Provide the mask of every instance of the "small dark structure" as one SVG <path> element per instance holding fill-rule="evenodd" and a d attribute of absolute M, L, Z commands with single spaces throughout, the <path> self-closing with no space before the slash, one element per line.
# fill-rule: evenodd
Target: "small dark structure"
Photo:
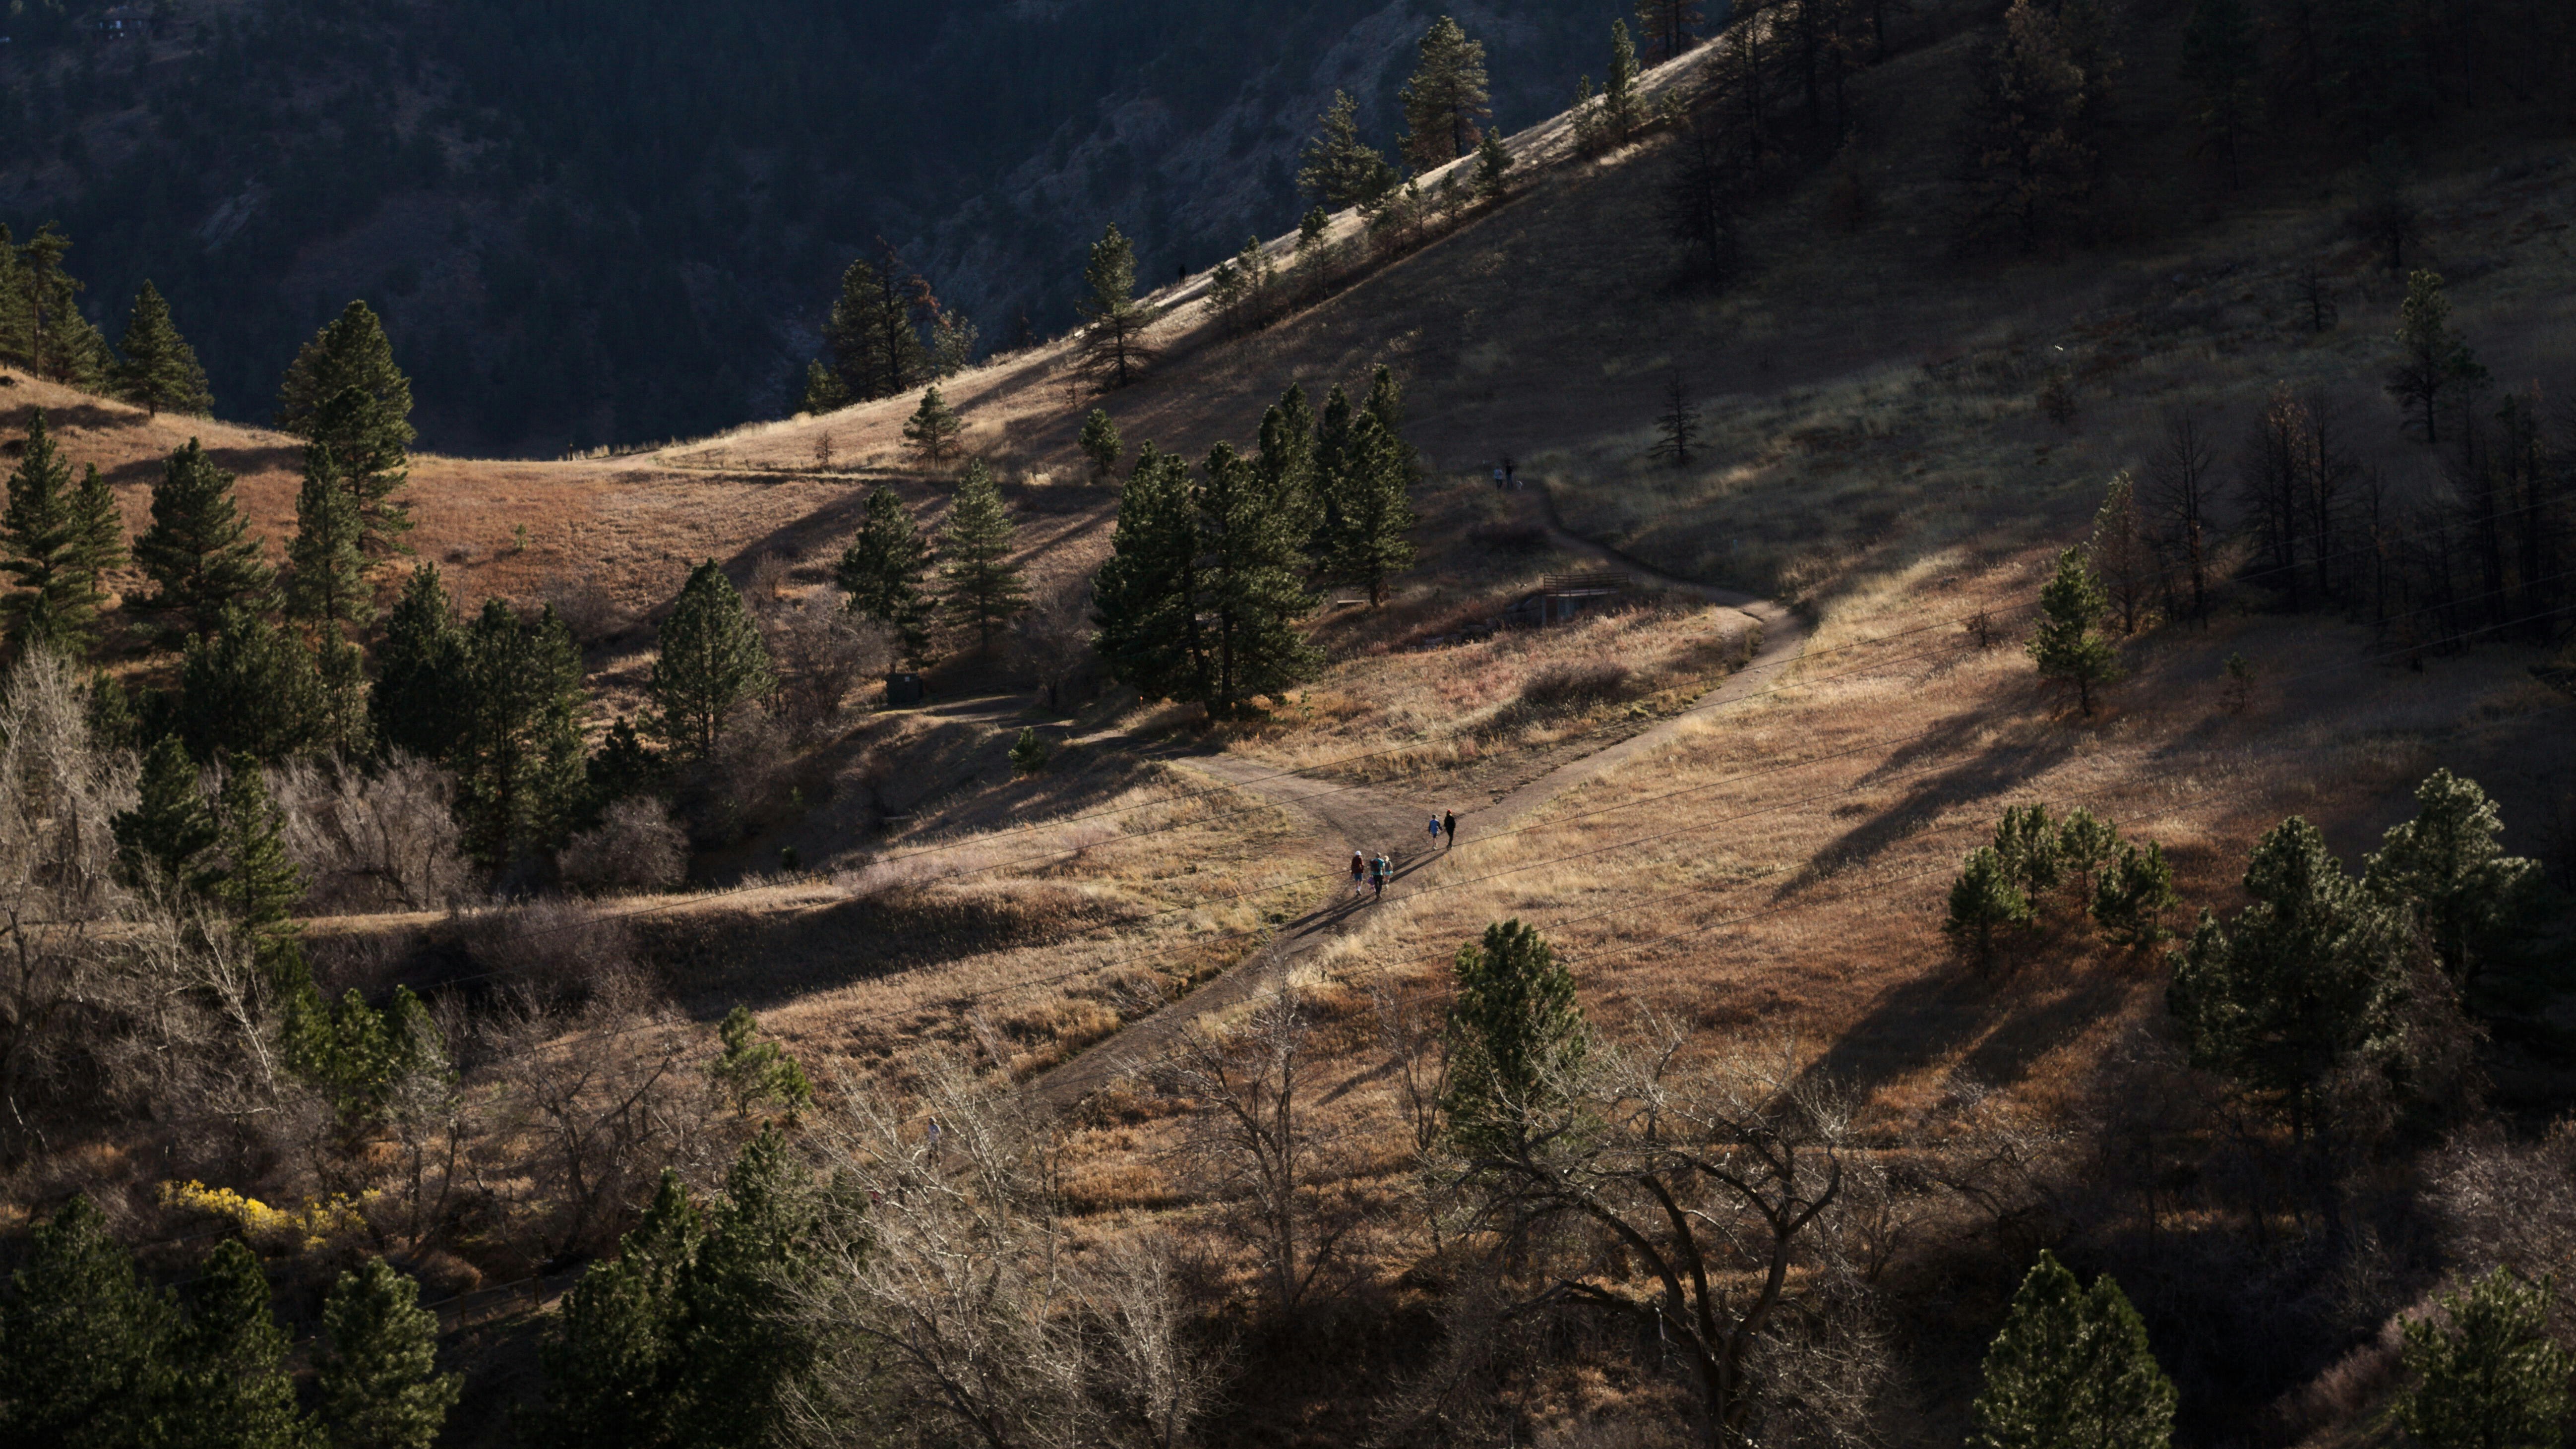
<path fill-rule="evenodd" d="M 885 676 L 885 706 L 890 707 L 918 705 L 927 697 L 919 673 L 906 671 L 890 673 Z"/>
<path fill-rule="evenodd" d="M 1543 576 L 1541 590 L 1514 603 L 1505 613 L 1506 622 L 1516 625 L 1543 625 L 1570 620 L 1585 612 L 1596 612 L 1632 590 L 1629 576 L 1618 571 Z"/>

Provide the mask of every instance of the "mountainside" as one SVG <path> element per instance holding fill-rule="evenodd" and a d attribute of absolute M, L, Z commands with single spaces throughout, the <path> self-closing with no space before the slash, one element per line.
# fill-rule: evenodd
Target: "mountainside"
<path fill-rule="evenodd" d="M 113 337 L 139 281 L 153 279 L 206 359 L 222 414 L 264 419 L 294 345 L 354 295 L 378 307 L 418 385 L 423 439 L 438 449 L 528 455 L 694 433 L 785 411 L 842 264 L 889 241 L 996 345 L 1065 325 L 1085 243 L 1111 218 L 1137 239 L 1146 276 L 1207 264 L 1253 229 L 1274 232 L 1295 220 L 1294 155 L 1337 86 L 1360 98 L 1365 128 L 1383 145 L 1402 127 L 1394 99 L 1432 10 L 1411 0 L 1199 5 L 1182 0 L 835 4 L 820 0 L 510 5 L 491 0 L 179 0 L 155 7 L 146 39 L 98 39 L 99 8 L 40 3 L 22 14 L 0 68 L 0 212 L 23 237 L 47 219 L 66 227 L 92 315 Z M 1538 5 L 1456 7 L 1488 52 L 1497 122 L 1516 127 L 1561 106 L 1578 72 L 1605 66 L 1614 0 L 1548 0 Z"/>

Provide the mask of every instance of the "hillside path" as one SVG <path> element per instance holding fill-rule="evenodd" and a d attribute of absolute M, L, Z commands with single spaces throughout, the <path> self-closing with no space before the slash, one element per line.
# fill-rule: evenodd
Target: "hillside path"
<path fill-rule="evenodd" d="M 1760 647 L 1747 662 L 1682 712 L 1628 738 L 1559 765 L 1484 806 L 1460 814 L 1460 836 L 1470 850 L 1479 836 L 1506 830 L 1555 798 L 1669 742 L 1690 718 L 1774 687 L 1787 666 L 1802 656 L 1809 630 L 1794 610 L 1738 592 L 1676 578 L 1564 530 L 1542 489 L 1531 510 L 1559 548 L 1745 615 L 1762 629 Z M 1191 1024 L 1250 999 L 1264 987 L 1285 980 L 1296 959 L 1354 928 L 1374 906 L 1336 881 L 1312 910 L 1282 925 L 1267 944 L 1224 974 L 1129 1026 L 1030 1084 L 1035 1099 L 1056 1110 L 1067 1109 L 1163 1055 Z M 1389 899 L 1408 894 L 1410 878 L 1449 852 L 1429 849 L 1420 789 L 1362 786 L 1300 774 L 1235 754 L 1184 756 L 1176 762 L 1259 796 L 1311 821 L 1318 860 L 1352 848 L 1384 849 L 1397 867 Z"/>

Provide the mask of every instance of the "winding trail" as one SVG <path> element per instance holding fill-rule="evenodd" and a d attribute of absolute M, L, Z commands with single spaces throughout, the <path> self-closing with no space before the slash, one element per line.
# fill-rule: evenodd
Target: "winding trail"
<path fill-rule="evenodd" d="M 1738 592 L 1680 579 L 1564 530 L 1542 489 L 1535 519 L 1560 549 L 1736 612 L 1761 635 L 1753 657 L 1682 712 L 1626 739 L 1557 766 L 1459 817 L 1460 836 L 1471 850 L 1478 836 L 1507 829 L 1560 795 L 1667 744 L 1690 718 L 1773 687 L 1784 669 L 1803 654 L 1809 630 L 1791 609 Z M 1264 985 L 1285 979 L 1295 960 L 1354 928 L 1373 906 L 1370 900 L 1352 897 L 1337 881 L 1307 913 L 1281 925 L 1267 944 L 1216 979 L 1137 1022 L 1029 1084 L 1035 1100 L 1058 1110 L 1068 1109 L 1167 1053 L 1175 1039 L 1193 1023 L 1252 998 Z M 1449 852 L 1429 849 L 1420 787 L 1372 787 L 1284 772 L 1277 766 L 1233 754 L 1183 756 L 1175 762 L 1259 796 L 1309 820 L 1316 859 L 1328 861 L 1355 847 L 1384 850 L 1397 867 L 1388 895 L 1401 899 L 1412 876 Z"/>

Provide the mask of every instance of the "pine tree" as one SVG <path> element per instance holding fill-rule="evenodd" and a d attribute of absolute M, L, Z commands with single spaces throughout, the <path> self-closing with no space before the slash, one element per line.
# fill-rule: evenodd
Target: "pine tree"
<path fill-rule="evenodd" d="M 328 452 L 360 515 L 362 550 L 372 559 L 399 551 L 399 536 L 411 526 L 405 506 L 395 496 L 407 483 L 408 449 L 416 436 L 408 420 L 413 406 L 409 382 L 397 367 L 379 319 L 363 301 L 353 301 L 300 350 L 282 381 L 277 410 L 277 426 Z"/>
<path fill-rule="evenodd" d="M 935 469 L 943 465 L 956 451 L 964 425 L 959 416 L 948 407 L 937 384 L 933 383 L 925 388 L 917 409 L 903 427 L 902 432 L 906 445 L 919 455 L 927 466 Z"/>
<path fill-rule="evenodd" d="M 128 1252 L 109 1235 L 104 1217 L 85 1197 L 77 1197 L 35 1230 L 25 1258 L 12 1277 L 13 1292 L 0 1300 L 0 1442 L 74 1449 L 119 1449 L 144 1441 L 154 1410 L 166 1394 L 168 1348 L 174 1325 L 169 1296 L 140 1283 Z"/>
<path fill-rule="evenodd" d="M 9 575 L 16 587 L 0 601 L 0 617 L 5 617 L 7 644 L 13 653 L 36 645 L 75 655 L 85 652 L 93 637 L 96 608 L 94 577 L 83 567 L 90 536 L 78 512 L 75 487 L 40 410 L 33 412 L 21 462 L 8 478 L 6 513 L 0 513 L 0 572 Z"/>
<path fill-rule="evenodd" d="M 699 1246 L 679 1285 L 673 1337 L 680 1371 L 678 1441 L 692 1449 L 765 1449 L 785 1442 L 790 1388 L 803 1378 L 816 1358 L 818 1345 L 786 1310 L 800 1281 L 811 1275 L 813 1242 L 820 1220 L 815 1197 L 783 1135 L 773 1124 L 745 1144 L 727 1175 L 724 1200 L 713 1215 L 712 1232 Z"/>
<path fill-rule="evenodd" d="M 1311 559 L 1328 560 L 1335 539 L 1340 535 L 1345 509 L 1342 495 L 1349 470 L 1351 443 L 1357 412 L 1343 387 L 1337 382 L 1329 392 L 1317 422 L 1313 469 L 1316 496 L 1312 512 L 1314 522 L 1306 545 Z"/>
<path fill-rule="evenodd" d="M 2055 575 L 2041 593 L 2041 621 L 2026 649 L 2043 678 L 2061 680 L 2077 689 L 2081 712 L 2091 715 L 2094 691 L 2123 677 L 2115 649 L 2095 629 L 2111 609 L 2108 597 L 2086 560 L 2082 547 L 2070 547 L 2061 553 Z"/>
<path fill-rule="evenodd" d="M 1096 485 L 1108 483 L 1123 452 L 1123 442 L 1115 422 L 1105 410 L 1094 408 L 1086 419 L 1077 441 L 1078 447 L 1090 463 L 1092 483 Z"/>
<path fill-rule="evenodd" d="M 203 854 L 215 844 L 218 831 L 200 785 L 200 770 L 176 734 L 167 734 L 158 739 L 144 757 L 135 807 L 116 815 L 110 823 L 117 842 L 119 865 L 130 881 L 186 882 L 192 879 Z"/>
<path fill-rule="evenodd" d="M 754 1106 L 775 1105 L 792 1113 L 812 1102 L 811 1083 L 800 1064 L 775 1041 L 762 1038 L 754 1015 L 738 1004 L 723 1019 L 719 1026 L 720 1054 L 708 1071 L 717 1088 L 735 1104 L 738 1115 L 747 1115 Z"/>
<path fill-rule="evenodd" d="M 1471 1154 L 1507 1147 L 1530 1129 L 1535 1118 L 1561 1099 L 1589 1053 L 1590 1033 L 1571 974 L 1536 930 L 1515 919 L 1488 925 L 1480 943 L 1462 946 L 1453 962 L 1453 993 L 1445 1028 L 1451 1054 L 1449 1084 L 1441 1103 L 1453 1139 Z"/>
<path fill-rule="evenodd" d="M 283 1365 L 288 1341 L 271 1313 L 271 1289 L 255 1255 L 239 1240 L 226 1240 L 215 1248 L 185 1295 L 186 1321 L 172 1342 L 173 1377 L 152 1443 L 172 1449 L 307 1449 L 314 1438 L 297 1405 L 294 1383 Z"/>
<path fill-rule="evenodd" d="M 1340 516 L 1339 533 L 1333 538 L 1327 564 L 1334 579 L 1367 588 L 1372 609 L 1383 604 L 1389 580 L 1412 563 L 1416 553 L 1408 536 L 1416 521 L 1409 494 L 1410 467 L 1406 449 L 1373 413 L 1361 413 L 1344 453 L 1344 473 L 1336 491 Z"/>
<path fill-rule="evenodd" d="M 1294 383 L 1265 411 L 1259 430 L 1259 451 L 1255 460 L 1263 481 L 1292 536 L 1302 545 L 1321 523 L 1321 494 L 1316 465 L 1316 419 L 1301 386 Z"/>
<path fill-rule="evenodd" d="M 419 1306 L 417 1282 L 375 1257 L 358 1270 L 340 1275 L 323 1306 L 322 1349 L 317 1358 L 315 1380 L 321 1425 L 331 1449 L 431 1449 L 461 1391 L 461 1376 L 436 1371 L 438 1321 L 435 1314 Z"/>
<path fill-rule="evenodd" d="M 233 605 L 220 610 L 212 638 L 190 638 L 182 655 L 177 726 L 193 757 L 207 764 L 234 752 L 272 763 L 313 749 L 323 733 L 321 687 L 313 658 L 280 628 Z"/>
<path fill-rule="evenodd" d="M 1639 71 L 1636 52 L 1625 21 L 1614 20 L 1611 27 L 1612 57 L 1601 96 L 1601 119 L 1612 144 L 1624 144 L 1637 129 L 1642 119 L 1637 83 Z"/>
<path fill-rule="evenodd" d="M 2089 1292 L 2045 1249 L 2015 1295 L 2007 1318 L 1985 1357 L 1983 1390 L 1973 1406 L 1976 1429 L 1969 1442 L 1973 1449 L 2060 1449 L 2079 1444 L 2091 1449 L 2165 1449 L 2170 1443 L 2177 1394 L 2152 1353 L 2144 1324 L 2112 1278 L 2100 1275 Z"/>
<path fill-rule="evenodd" d="M 959 485 L 941 547 L 941 577 L 948 586 L 940 604 L 947 614 L 969 624 L 976 631 L 979 655 L 990 655 L 994 632 L 1026 608 L 1028 602 L 1020 571 L 1009 563 L 1015 533 L 991 474 L 980 459 L 970 462 Z"/>
<path fill-rule="evenodd" d="M 2005 233 L 2027 252 L 2085 207 L 2091 193 L 2097 155 L 2090 134 L 2089 78 L 2073 54 L 2056 10 L 2032 0 L 2014 0 L 2004 18 L 2003 34 L 1980 54 L 1962 130 L 1963 161 L 1970 202 L 1967 224 L 1971 233 Z"/>
<path fill-rule="evenodd" d="M 2304 1139 L 2314 1119 L 2315 1093 L 2330 1075 L 2385 1034 L 2393 995 L 2400 989 L 2407 943 L 2399 918 L 2345 873 L 2313 826 L 2294 815 L 2266 834 L 2253 851 L 2243 883 L 2253 901 L 2225 928 L 2205 910 L 2190 943 L 2177 953 L 2167 1003 L 2184 1036 L 2193 1066 L 2219 1073 L 2285 1106 L 2296 1138 Z"/>
<path fill-rule="evenodd" d="M 1399 179 L 1383 155 L 1360 139 L 1354 100 L 1346 93 L 1336 89 L 1332 103 L 1319 119 L 1320 130 L 1305 146 L 1297 183 L 1302 192 L 1333 211 L 1372 207 L 1394 188 Z"/>
<path fill-rule="evenodd" d="M 1998 930 L 2029 925 L 2034 915 L 2032 903 L 1994 847 L 1983 845 L 1970 853 L 1949 892 L 1943 929 L 1963 955 L 1980 967 L 1993 959 Z"/>
<path fill-rule="evenodd" d="M 871 491 L 865 503 L 862 522 L 840 558 L 835 575 L 849 611 L 896 629 L 906 667 L 920 669 L 930 661 L 930 609 L 921 581 L 931 559 L 931 549 L 918 532 L 909 509 L 892 489 L 881 486 Z"/>
<path fill-rule="evenodd" d="M 2104 587 L 2108 600 L 2119 609 L 2123 634 L 2134 634 L 2142 625 L 2150 593 L 2159 575 L 2131 473 L 2116 473 L 2096 514 L 2087 561 Z"/>
<path fill-rule="evenodd" d="M 293 909 L 303 895 L 305 880 L 284 846 L 284 820 L 256 760 L 235 754 L 226 761 L 226 773 L 213 805 L 214 860 L 199 870 L 194 884 L 234 922 L 255 939 L 269 942 L 294 933 Z"/>
<path fill-rule="evenodd" d="M 1321 653 L 1306 641 L 1297 625 L 1315 606 L 1301 581 L 1308 565 L 1299 545 L 1297 514 L 1263 484 L 1259 469 L 1222 442 L 1211 450 L 1196 497 L 1199 549 L 1205 561 L 1199 576 L 1199 607 L 1206 615 L 1206 703 L 1212 715 L 1225 718 L 1242 712 L 1256 696 L 1280 697 L 1288 688 L 1312 678 L 1322 665 Z M 1381 496 L 1353 515 L 1352 534 L 1373 522 L 1375 535 L 1402 537 Z M 1381 478 L 1390 467 L 1385 448 L 1372 450 Z"/>
<path fill-rule="evenodd" d="M 313 749 L 352 762 L 372 754 L 375 734 L 369 714 L 370 684 L 365 674 L 363 653 L 358 645 L 327 631 L 314 640 L 315 715 Z"/>
<path fill-rule="evenodd" d="M 2180 903 L 2172 882 L 2172 873 L 2157 843 L 2150 842 L 2142 853 L 2135 845 L 2124 845 L 2115 863 L 2096 879 L 2089 908 L 2093 919 L 2112 943 L 2128 947 L 2147 946 L 2165 937 L 2162 915 Z"/>
<path fill-rule="evenodd" d="M 2063 830 L 2052 821 L 2045 804 L 2034 804 L 2005 808 L 1991 843 L 2006 878 L 2035 904 L 2060 884 L 2064 876 Z"/>
<path fill-rule="evenodd" d="M 534 1416 L 538 1440 L 566 1449 L 679 1449 L 678 1425 L 685 1411 L 679 1388 L 690 1366 L 681 1361 L 679 1338 L 682 1282 L 697 1257 L 703 1234 L 698 1210 L 675 1174 L 665 1170 L 657 1193 L 637 1227 L 622 1238 L 616 1259 L 593 1264 L 565 1297 L 556 1323 L 538 1350 L 545 1377 L 544 1407 Z"/>
<path fill-rule="evenodd" d="M 843 273 L 839 291 L 823 330 L 838 393 L 853 402 L 899 394 L 929 377 L 929 362 L 913 323 L 901 262 L 888 247 L 882 270 L 856 258 Z"/>
<path fill-rule="evenodd" d="M 151 415 L 164 410 L 201 417 L 211 411 L 212 400 L 205 374 L 192 349 L 174 326 L 167 304 L 148 278 L 140 285 L 120 347 L 124 357 L 114 371 L 115 387 L 126 400 L 144 405 Z"/>
<path fill-rule="evenodd" d="M 2060 869 L 2070 879 L 2079 901 L 2090 899 L 2101 875 L 2116 861 L 2121 843 L 2117 827 L 2080 804 L 2070 811 L 2059 826 L 2056 853 Z"/>
<path fill-rule="evenodd" d="M 1126 387 L 1155 357 L 1143 336 L 1155 317 L 1154 309 L 1134 299 L 1135 265 L 1133 246 L 1112 222 L 1091 249 L 1084 273 L 1084 292 L 1076 307 L 1086 321 L 1082 342 L 1082 368 L 1102 391 Z"/>
<path fill-rule="evenodd" d="M 2540 874 L 2537 861 L 2505 855 L 2499 839 L 2503 828 L 2498 808 L 2476 783 L 2438 768 L 2417 787 L 2415 817 L 2387 831 L 2381 849 L 2366 860 L 2363 883 L 2378 900 L 2410 913 L 2440 965 L 2463 993 L 2476 986 L 2526 926 Z"/>
<path fill-rule="evenodd" d="M 1699 436 L 1699 414 L 1691 408 L 1680 375 L 1675 371 L 1668 379 L 1665 408 L 1657 420 L 1657 442 L 1648 455 L 1678 468 L 1689 466 Z"/>
<path fill-rule="evenodd" d="M 459 810 L 468 849 L 489 865 L 505 865 L 561 840 L 584 802 L 586 775 L 580 724 L 584 701 L 581 658 L 568 629 L 550 608 L 527 620 L 503 600 L 491 599 L 462 638 L 464 720 L 449 761 L 459 777 Z M 680 608 L 664 626 L 665 653 L 648 688 L 659 686 L 672 662 L 675 629 L 682 658 L 695 658 L 688 640 L 697 638 L 697 622 L 679 617 L 694 607 L 685 592 Z"/>
<path fill-rule="evenodd" d="M 458 619 L 456 601 L 445 588 L 436 565 L 423 562 L 407 576 L 402 593 L 389 613 L 376 652 L 378 676 L 373 688 L 372 712 L 383 745 L 431 761 L 445 760 L 460 746 L 471 717 L 464 630 Z"/>
<path fill-rule="evenodd" d="M 806 414 L 819 415 L 846 407 L 856 401 L 836 370 L 819 358 L 808 362 L 796 411 Z"/>
<path fill-rule="evenodd" d="M 2439 443 L 2439 415 L 2441 400 L 2457 391 L 2473 389 L 2487 381 L 2487 370 L 2477 362 L 2463 337 L 2449 326 L 2450 311 L 2440 274 L 2421 269 L 2410 274 L 2396 338 L 2400 358 L 2387 375 L 2387 390 L 2405 406 L 2416 410 L 2427 444 Z"/>
<path fill-rule="evenodd" d="M 338 638 L 347 630 L 362 627 L 373 618 L 373 589 L 361 545 L 362 529 L 356 500 L 339 478 L 331 453 L 316 446 L 306 448 L 304 480 L 296 504 L 298 531 L 288 545 L 284 597 L 287 614 L 315 625 L 326 636 Z"/>
<path fill-rule="evenodd" d="M 645 687 L 656 707 L 647 727 L 678 755 L 696 758 L 708 755 L 736 710 L 769 692 L 775 682 L 767 649 L 737 590 L 711 558 L 694 569 L 659 632 L 660 654 Z"/>
<path fill-rule="evenodd" d="M 2223 160 L 2231 190 L 2241 183 L 2241 145 L 2259 119 L 2261 106 L 2262 57 L 2253 19 L 2242 0 L 2196 0 L 2184 32 L 2182 75 L 2194 95 L 2193 120 L 2201 131 L 2203 147 L 2216 150 Z"/>
<path fill-rule="evenodd" d="M 381 1124 L 393 1095 L 424 1070 L 445 1071 L 446 1056 L 441 1033 L 410 988 L 398 986 L 386 1010 L 374 1009 L 354 987 L 337 1002 L 324 1008 L 308 974 L 293 985 L 284 1032 L 289 1068 L 319 1091 L 335 1110 L 347 1152 L 365 1151 L 367 1133 Z"/>
<path fill-rule="evenodd" d="M 1497 132 L 1488 130 L 1479 141 L 1475 188 L 1478 198 L 1488 203 L 1498 203 L 1507 194 L 1512 163 L 1511 155 L 1501 142 Z"/>
<path fill-rule="evenodd" d="M 95 465 L 86 465 L 82 483 L 71 499 L 72 564 L 93 613 L 105 610 L 109 601 L 106 577 L 128 561 L 124 520 L 113 492 Z"/>
<path fill-rule="evenodd" d="M 1701 18 L 1699 0 L 1638 0 L 1636 8 L 1640 34 L 1644 39 L 1648 56 L 1655 61 L 1667 60 L 1686 52 L 1695 42 L 1695 29 Z"/>
<path fill-rule="evenodd" d="M 22 288 L 20 304 L 13 309 L 27 329 L 20 353 L 31 370 L 48 379 L 84 391 L 102 391 L 109 382 L 114 359 L 98 331 L 77 308 L 77 295 L 85 287 L 62 268 L 62 261 L 72 244 L 50 221 L 17 252 L 12 275 Z"/>
<path fill-rule="evenodd" d="M 231 605 L 254 612 L 263 607 L 274 575 L 264 560 L 261 540 L 247 535 L 247 523 L 234 500 L 234 475 L 217 467 L 194 438 L 169 458 L 152 494 L 152 523 L 134 543 L 134 562 L 158 588 L 143 607 L 181 614 L 200 638 L 215 631 L 221 611 Z"/>
<path fill-rule="evenodd" d="M 1112 676 L 1149 699 L 1204 699 L 1207 657 L 1200 613 L 1199 542 L 1186 460 L 1159 452 L 1150 441 L 1143 446 L 1120 500 L 1111 557 L 1101 565 L 1093 584 L 1095 644 Z"/>
<path fill-rule="evenodd" d="M 2559 1449 L 2570 1404 L 2571 1356 L 2550 1338 L 2548 1318 L 2550 1285 L 2525 1283 L 2500 1266 L 2461 1292 L 2441 1295 L 2440 1312 L 2405 1320 L 2402 1364 L 2413 1381 L 2400 1392 L 2394 1418 L 2425 1449 Z"/>
<path fill-rule="evenodd" d="M 1427 172 L 1476 148 L 1481 134 L 1477 122 L 1491 114 L 1482 44 L 1469 40 L 1454 19 L 1444 15 L 1433 23 L 1418 46 L 1416 71 L 1400 96 L 1409 128 L 1402 150 L 1417 172 Z"/>

